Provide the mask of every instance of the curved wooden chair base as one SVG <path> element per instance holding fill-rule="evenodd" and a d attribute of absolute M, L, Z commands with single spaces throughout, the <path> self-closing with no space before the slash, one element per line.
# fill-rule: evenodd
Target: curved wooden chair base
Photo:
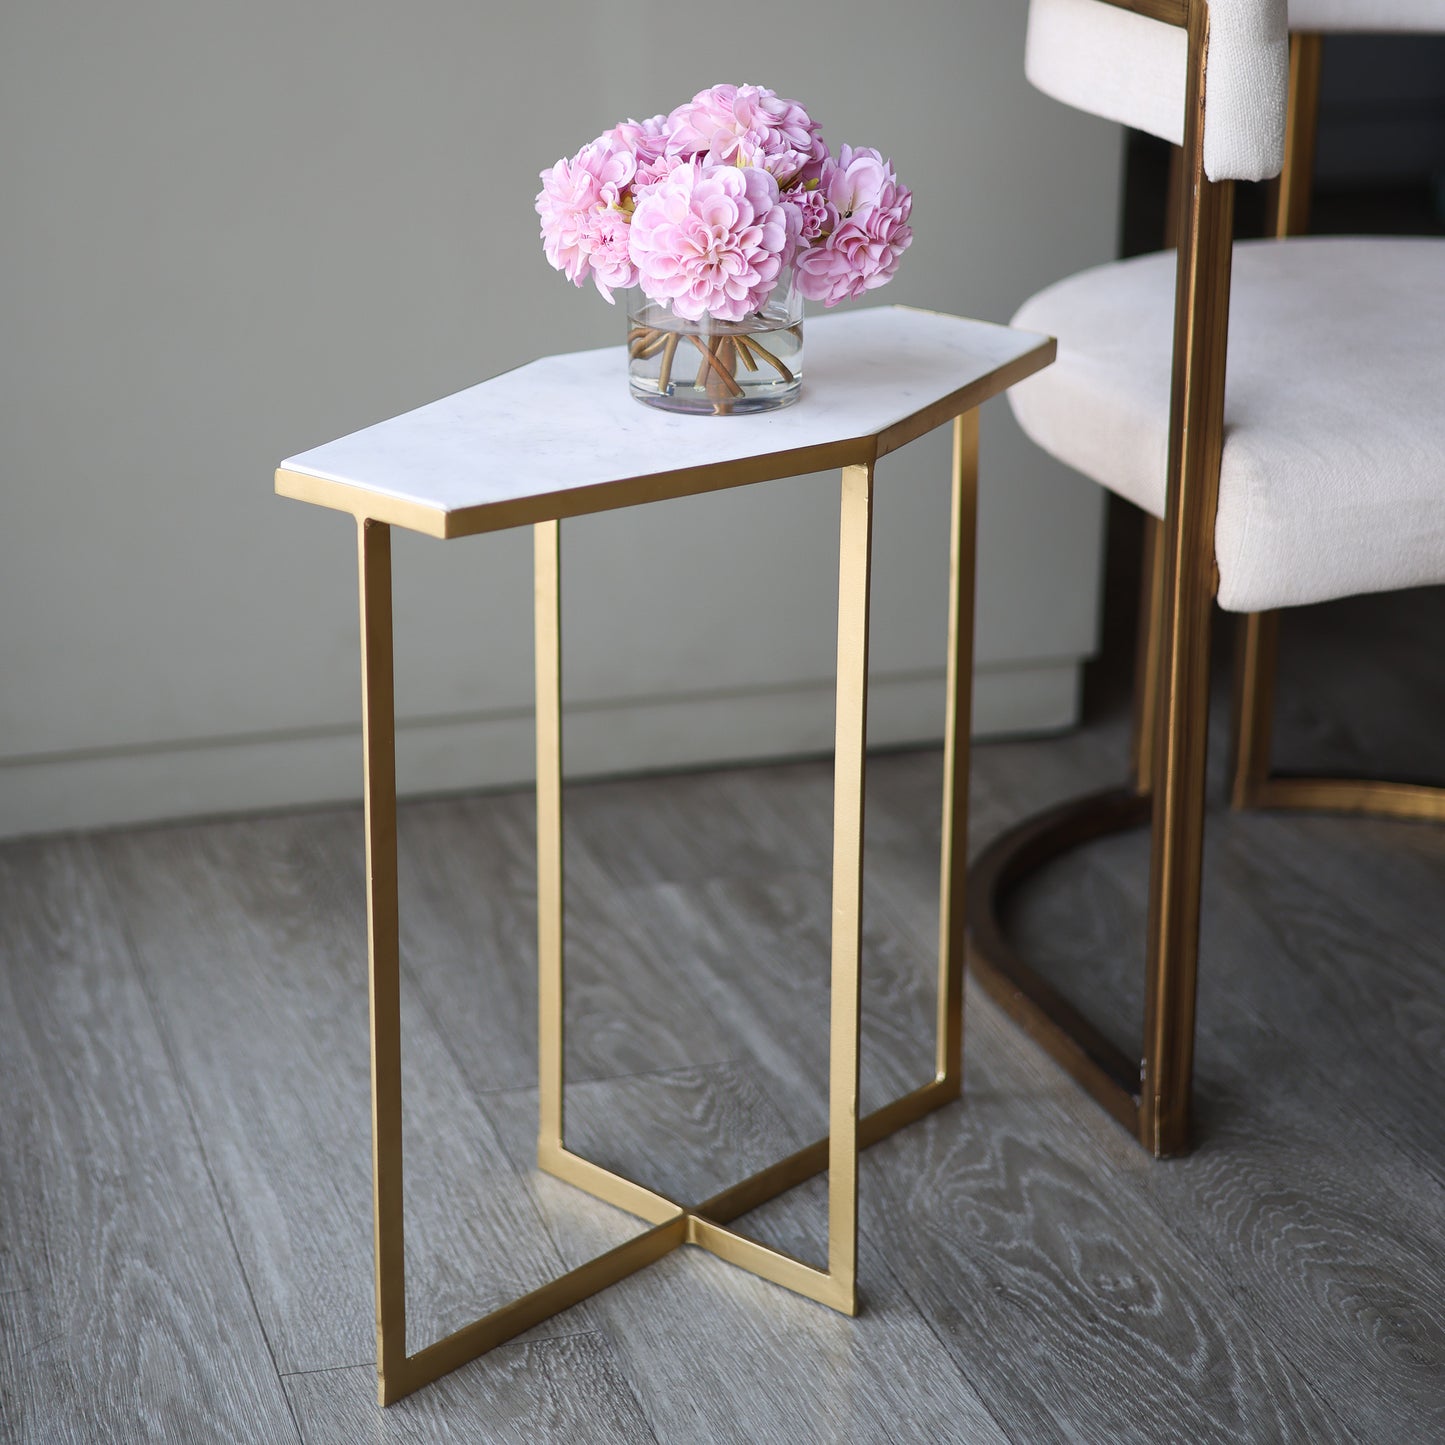
<path fill-rule="evenodd" d="M 1236 806 L 1241 809 L 1283 810 L 1324 812 L 1424 822 L 1445 822 L 1445 786 L 1348 778 L 1283 775 L 1270 775 L 1247 789 Z"/>
<path fill-rule="evenodd" d="M 1011 893 L 1055 858 L 1096 839 L 1151 823 L 1151 796 L 1128 788 L 1115 788 L 1068 800 L 1022 821 L 992 842 L 971 865 L 968 890 L 969 963 L 977 980 L 995 1002 L 1111 1115 L 1147 1148 L 1151 1147 L 1140 1123 L 1142 1063 L 1119 1049 L 1062 994 L 1029 966 L 1007 938 L 1001 916 Z M 1256 786 L 1240 806 L 1250 808 L 1327 812 L 1404 820 L 1445 822 L 1445 787 L 1341 778 L 1272 776 Z"/>
<path fill-rule="evenodd" d="M 976 979 L 1003 1010 L 1059 1063 L 1125 1128 L 1143 1143 L 1140 1121 L 1141 1073 L 1139 1059 L 1128 1057 L 1020 957 L 1003 930 L 1002 913 L 1011 892 L 1053 859 L 1089 841 L 1150 823 L 1152 809 L 1150 796 L 1119 787 L 1069 800 L 1028 818 L 995 839 L 971 865 L 968 885 L 969 963 Z"/>

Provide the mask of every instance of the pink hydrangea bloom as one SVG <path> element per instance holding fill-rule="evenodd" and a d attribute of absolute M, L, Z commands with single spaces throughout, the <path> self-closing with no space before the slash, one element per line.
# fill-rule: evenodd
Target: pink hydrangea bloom
<path fill-rule="evenodd" d="M 799 103 L 778 97 L 772 90 L 752 85 L 717 85 L 701 92 L 668 116 L 669 150 L 680 157 L 703 156 L 709 163 L 761 167 L 783 184 L 795 176 L 814 158 L 818 143 L 818 128 Z"/>
<path fill-rule="evenodd" d="M 876 151 L 842 147 L 836 164 L 826 169 L 819 189 L 837 213 L 837 223 L 822 243 L 801 249 L 795 261 L 797 285 L 803 297 L 831 306 L 884 284 L 891 278 L 913 236 L 908 223 L 912 201 L 911 192 L 897 181 L 890 164 Z"/>
<path fill-rule="evenodd" d="M 795 233 L 773 177 L 757 167 L 707 166 L 696 162 L 680 164 L 667 179 L 647 190 L 638 201 L 630 229 L 630 252 L 643 291 L 655 300 L 669 300 L 676 315 L 694 321 L 706 313 L 720 320 L 738 321 L 762 305 L 774 287 Z"/>

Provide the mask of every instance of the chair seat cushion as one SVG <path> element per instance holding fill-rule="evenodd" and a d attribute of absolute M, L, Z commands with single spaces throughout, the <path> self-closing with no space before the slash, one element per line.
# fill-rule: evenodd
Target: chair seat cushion
<path fill-rule="evenodd" d="M 1224 443 L 1215 544 L 1223 608 L 1254 611 L 1445 581 L 1445 240 L 1301 238 L 1236 244 L 1232 274 Z M 1052 455 L 1159 517 L 1164 514 L 1176 258 L 1170 251 L 1111 264 L 1076 275 L 1037 294 L 1013 318 L 1014 325 L 1058 337 L 1058 361 L 1008 393 L 1025 433 Z"/>

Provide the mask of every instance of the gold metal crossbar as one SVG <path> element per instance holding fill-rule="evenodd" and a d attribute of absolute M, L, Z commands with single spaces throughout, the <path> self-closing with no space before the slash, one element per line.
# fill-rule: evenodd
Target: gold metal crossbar
<path fill-rule="evenodd" d="M 400 1379 L 381 1377 L 380 1402 L 386 1405 L 430 1383 L 550 1317 L 637 1272 L 684 1245 L 692 1244 L 767 1280 L 852 1316 L 857 1312 L 856 1294 L 845 1295 L 829 1272 L 726 1228 L 725 1223 L 826 1170 L 828 1141 L 825 1137 L 691 1208 L 646 1189 L 565 1149 L 551 1151 L 542 1166 L 546 1171 L 654 1224 L 644 1233 L 575 1268 L 403 1360 Z M 859 1144 L 864 1148 L 960 1096 L 956 1081 L 937 1079 L 860 1119 Z"/>
<path fill-rule="evenodd" d="M 534 526 L 538 847 L 540 1168 L 647 1222 L 648 1230 L 417 1352 L 406 1354 L 402 1173 L 399 966 L 390 525 L 358 517 L 363 683 L 372 1090 L 374 1229 L 379 1401 L 386 1406 L 688 1243 L 847 1315 L 857 1313 L 858 1151 L 961 1096 L 962 1062 L 965 865 L 972 653 L 978 422 L 975 409 L 954 418 L 950 586 L 935 1073 L 932 1081 L 861 1118 L 859 1109 L 864 769 L 874 474 L 872 463 L 846 466 L 842 472 L 838 627 L 828 1135 L 695 1205 L 684 1205 L 571 1152 L 564 1144 L 564 979 L 560 589 L 560 522 L 543 520 Z M 827 1267 L 816 1267 L 726 1227 L 740 1216 L 826 1170 L 828 1177 Z"/>

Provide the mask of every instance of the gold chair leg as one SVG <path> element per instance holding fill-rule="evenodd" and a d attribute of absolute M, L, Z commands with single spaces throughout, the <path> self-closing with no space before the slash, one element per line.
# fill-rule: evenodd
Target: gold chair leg
<path fill-rule="evenodd" d="M 1445 822 L 1445 787 L 1435 784 L 1361 778 L 1273 773 L 1270 761 L 1278 650 L 1279 612 L 1242 615 L 1238 624 L 1233 724 L 1233 759 L 1231 767 L 1231 805 L 1237 809 L 1329 812 L 1424 822 Z"/>
<path fill-rule="evenodd" d="M 1184 152 L 1190 180 L 1184 196 L 1177 272 L 1168 482 L 1163 539 L 1165 548 L 1160 691 L 1154 758 L 1149 915 L 1146 943 L 1145 1013 L 1139 1126 L 1141 1142 L 1157 1156 L 1183 1151 L 1189 1138 L 1208 732 L 1210 631 L 1216 586 L 1214 534 L 1222 453 L 1234 190 L 1232 182 L 1210 182 L 1204 175 L 1202 113 L 1207 12 L 1190 10 L 1190 63 Z"/>
<path fill-rule="evenodd" d="M 1146 512 L 1142 562 L 1138 630 L 1134 679 L 1134 713 L 1131 746 L 1131 768 L 1135 790 L 1141 794 L 1148 794 L 1153 784 L 1155 738 L 1157 730 L 1160 677 L 1165 552 L 1161 540 L 1161 521 Z"/>
<path fill-rule="evenodd" d="M 378 1394 L 382 1406 L 405 1392 L 406 1347 L 400 1044 L 399 947 L 390 526 L 358 518 L 370 1019 L 373 1169 L 373 1215 Z"/>
<path fill-rule="evenodd" d="M 1230 769 L 1230 803 L 1233 808 L 1242 809 L 1258 805 L 1269 774 L 1275 684 L 1279 634 L 1279 612 L 1243 614 L 1237 621 Z"/>
<path fill-rule="evenodd" d="M 1177 580 L 1179 595 L 1170 602 L 1164 661 L 1170 680 L 1163 694 L 1153 790 L 1149 916 L 1147 939 L 1144 1038 L 1139 1124 L 1141 1142 L 1158 1157 L 1185 1150 L 1189 1138 L 1207 754 L 1211 592 L 1184 576 Z"/>

